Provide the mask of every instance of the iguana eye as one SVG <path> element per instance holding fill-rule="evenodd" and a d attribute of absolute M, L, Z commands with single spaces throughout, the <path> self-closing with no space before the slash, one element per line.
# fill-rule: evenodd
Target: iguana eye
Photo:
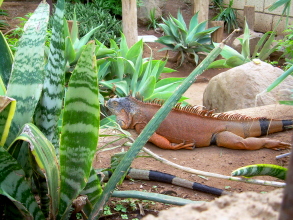
<path fill-rule="evenodd" d="M 116 101 L 114 101 L 111 103 L 115 106 L 119 105 L 118 104 L 118 102 Z"/>

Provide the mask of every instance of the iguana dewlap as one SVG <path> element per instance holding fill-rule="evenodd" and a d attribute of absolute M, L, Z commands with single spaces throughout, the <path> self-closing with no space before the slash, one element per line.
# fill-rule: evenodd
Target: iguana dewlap
<path fill-rule="evenodd" d="M 204 147 L 214 145 L 235 149 L 256 150 L 262 148 L 268 148 L 276 150 L 289 148 L 290 144 L 276 140 L 265 138 L 254 138 L 272 133 L 287 130 L 289 126 L 293 124 L 293 120 L 277 120 L 262 118 L 254 118 L 238 114 L 212 114 L 211 112 L 190 106 L 184 107 L 176 106 L 169 114 L 149 140 L 149 141 L 161 148 L 174 150 L 181 149 L 192 149 L 196 147 Z M 146 103 L 129 96 L 121 98 L 113 98 L 108 101 L 106 105 L 112 113 L 117 116 L 117 123 L 124 129 L 135 129 L 139 134 L 161 106 L 157 101 Z"/>

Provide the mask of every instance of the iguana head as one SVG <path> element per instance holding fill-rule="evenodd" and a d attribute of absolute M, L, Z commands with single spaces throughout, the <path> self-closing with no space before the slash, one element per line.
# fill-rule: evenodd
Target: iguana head
<path fill-rule="evenodd" d="M 116 119 L 118 124 L 124 129 L 128 129 L 132 121 L 132 115 L 134 115 L 135 107 L 135 103 L 133 102 L 133 98 L 129 97 L 115 98 L 109 99 L 107 103 L 106 102 L 106 107 L 114 114 L 116 115 L 117 119 Z"/>

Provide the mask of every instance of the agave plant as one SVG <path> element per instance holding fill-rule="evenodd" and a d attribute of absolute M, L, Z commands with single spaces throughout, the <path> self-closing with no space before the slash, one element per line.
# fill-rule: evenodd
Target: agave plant
<path fill-rule="evenodd" d="M 211 40 L 211 34 L 220 27 L 213 27 L 206 30 L 207 20 L 200 23 L 198 21 L 198 12 L 191 18 L 188 28 L 180 11 L 178 10 L 177 19 L 170 15 L 168 19 L 162 18 L 164 24 L 158 24 L 164 32 L 164 36 L 160 37 L 156 42 L 166 45 L 167 47 L 160 50 L 169 50 L 176 51 L 177 55 L 173 59 L 179 66 L 183 63 L 185 58 L 192 62 L 199 63 L 199 53 L 209 53 L 214 47 Z"/>

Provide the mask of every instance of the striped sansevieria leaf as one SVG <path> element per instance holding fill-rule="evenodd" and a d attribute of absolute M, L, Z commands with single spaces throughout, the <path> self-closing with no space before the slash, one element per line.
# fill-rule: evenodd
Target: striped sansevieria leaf
<path fill-rule="evenodd" d="M 12 144 L 7 150 L 14 158 L 20 158 L 18 154 L 21 152 L 19 149 L 22 145 L 18 143 L 25 141 L 29 143 L 29 148 L 33 156 L 37 166 L 44 175 L 46 179 L 47 183 L 47 194 L 49 199 L 50 217 L 55 218 L 58 211 L 59 201 L 60 176 L 59 171 L 58 161 L 56 155 L 54 147 L 46 138 L 42 133 L 35 125 L 29 123 L 25 124 L 19 136 L 15 140 Z M 27 160 L 31 160 L 28 156 Z M 41 197 L 39 201 L 43 201 Z M 21 188 L 16 189 L 21 191 Z M 48 214 L 46 212 L 46 217 Z"/>
<path fill-rule="evenodd" d="M 57 124 L 59 117 L 61 113 L 62 106 L 64 93 L 65 61 L 64 54 L 65 46 L 63 33 L 64 19 L 64 0 L 59 0 L 57 4 L 53 20 L 52 34 L 50 48 L 50 52 L 48 58 L 48 62 L 45 69 L 45 75 L 43 92 L 38 105 L 35 115 L 34 119 L 35 123 L 39 128 L 53 144 L 57 149 L 59 145 L 59 137 L 57 129 Z"/>
<path fill-rule="evenodd" d="M 92 163 L 97 146 L 99 125 L 99 109 L 98 90 L 95 53 L 95 46 L 93 40 L 87 44 L 73 72 L 69 82 L 68 89 L 66 93 L 63 117 L 63 125 L 61 131 L 60 154 L 61 189 L 60 199 L 59 216 L 66 216 L 73 201 L 85 187 L 88 181 L 92 167 Z"/>
<path fill-rule="evenodd" d="M 5 39 L 1 31 L 0 32 L 0 49 L 1 53 L 0 60 L 0 74 L 6 89 L 6 87 L 8 83 L 11 72 L 12 65 L 13 61 L 13 55 L 10 49 L 8 44 Z"/>
<path fill-rule="evenodd" d="M 21 127 L 26 123 L 31 122 L 35 109 L 40 97 L 43 85 L 44 75 L 44 48 L 47 24 L 49 17 L 49 5 L 46 3 L 41 3 L 25 25 L 23 35 L 19 41 L 19 46 L 14 59 L 12 71 L 7 89 L 7 96 L 15 99 L 17 103 L 15 114 L 7 140 L 6 147 L 10 145 L 17 135 Z"/>
<path fill-rule="evenodd" d="M 0 96 L 0 139 L 1 137 L 0 143 L 0 147 L 3 147 L 4 144 L 8 135 L 12 119 L 14 115 L 16 107 L 16 100 L 5 96 Z"/>
<path fill-rule="evenodd" d="M 24 218 L 22 219 L 43 219 L 45 218 L 38 205 L 31 190 L 30 183 L 25 179 L 25 174 L 21 167 L 18 163 L 16 159 L 14 159 L 2 146 L 0 149 L 0 193 L 5 196 L 16 206 L 18 210 Z M 5 206 L 6 204 L 1 201 L 1 205 Z"/>
<path fill-rule="evenodd" d="M 269 164 L 256 164 L 254 165 L 250 165 L 239 168 L 235 170 L 230 174 L 233 176 L 243 176 L 247 177 L 260 176 L 270 176 L 278 178 L 284 180 L 286 179 L 287 170 L 288 169 L 277 165 Z"/>

